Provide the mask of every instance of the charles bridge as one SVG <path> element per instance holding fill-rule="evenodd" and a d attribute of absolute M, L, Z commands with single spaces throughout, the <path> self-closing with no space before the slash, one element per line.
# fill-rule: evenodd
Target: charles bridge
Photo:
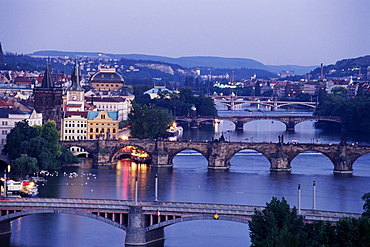
<path fill-rule="evenodd" d="M 141 246 L 157 242 L 163 242 L 164 238 L 164 227 L 182 222 L 198 220 L 222 220 L 243 223 L 247 224 L 253 214 L 255 209 L 261 210 L 265 207 L 259 206 L 197 203 L 177 202 L 161 202 L 157 201 L 147 202 L 120 200 L 98 199 L 33 198 L 2 198 L 0 201 L 0 240 L 5 242 L 10 239 L 11 231 L 11 221 L 29 215 L 50 213 L 55 214 L 67 214 L 92 218 L 106 223 L 123 230 L 126 232 L 125 246 Z M 302 215 L 305 222 L 312 222 L 320 220 L 335 222 L 344 217 L 351 217 L 358 218 L 362 215 L 358 213 L 351 213 L 302 209 L 297 212 Z"/>
<path fill-rule="evenodd" d="M 342 124 L 341 117 L 329 116 L 279 116 L 261 115 L 259 116 L 253 115 L 249 116 L 219 116 L 215 117 L 211 116 L 185 117 L 179 116 L 175 117 L 175 120 L 180 123 L 184 123 L 188 124 L 192 128 L 197 128 L 201 123 L 208 122 L 212 122 L 214 123 L 220 120 L 227 120 L 232 122 L 235 124 L 236 128 L 242 130 L 245 123 L 258 120 L 266 120 L 279 121 L 285 124 L 287 131 L 294 131 L 296 124 L 307 121 L 325 121 L 334 122 Z"/>
<path fill-rule="evenodd" d="M 182 151 L 187 150 L 193 150 L 198 152 L 204 156 L 208 162 L 208 169 L 228 169 L 231 165 L 230 161 L 235 154 L 242 150 L 249 149 L 254 150 L 262 154 L 270 163 L 270 171 L 282 172 L 291 170 L 291 163 L 294 158 L 301 153 L 308 151 L 312 151 L 320 153 L 326 156 L 332 162 L 334 173 L 353 173 L 353 163 L 363 155 L 370 153 L 370 145 L 350 145 L 343 141 L 338 144 L 320 144 L 298 143 L 284 143 L 283 138 L 279 138 L 279 142 L 275 143 L 239 142 L 201 141 L 185 141 L 147 140 L 134 139 L 124 140 L 93 140 L 71 141 L 60 141 L 60 144 L 68 148 L 75 147 L 80 147 L 90 154 L 94 166 L 114 165 L 124 151 L 125 147 L 131 146 L 136 147 L 146 152 L 151 158 L 151 166 L 156 167 L 172 167 L 175 156 Z"/>

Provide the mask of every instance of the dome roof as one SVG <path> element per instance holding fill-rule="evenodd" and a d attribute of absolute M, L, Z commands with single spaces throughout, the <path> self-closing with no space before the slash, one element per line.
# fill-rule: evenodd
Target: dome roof
<path fill-rule="evenodd" d="M 106 82 L 113 83 L 111 82 L 118 83 L 124 83 L 124 80 L 122 76 L 115 71 L 115 69 L 99 69 L 99 72 L 95 73 L 90 79 L 90 83 L 97 83 L 95 82 L 104 83 L 108 83 Z"/>

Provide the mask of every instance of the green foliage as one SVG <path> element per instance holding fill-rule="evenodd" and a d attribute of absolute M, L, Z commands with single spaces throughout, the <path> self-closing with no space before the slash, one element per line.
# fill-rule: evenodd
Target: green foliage
<path fill-rule="evenodd" d="M 61 146 L 58 142 L 60 136 L 58 130 L 57 132 L 55 122 L 49 121 L 41 126 L 30 127 L 27 121 L 25 120 L 17 123 L 7 136 L 7 143 L 4 147 L 3 152 L 8 155 L 13 171 L 17 173 L 27 173 L 50 169 L 59 169 L 61 164 L 77 163 L 76 158 L 72 158 L 69 150 L 61 149 Z M 31 162 L 28 165 L 27 162 Z"/>
<path fill-rule="evenodd" d="M 12 169 L 17 172 L 22 174 L 26 174 L 36 172 L 40 171 L 39 170 L 38 163 L 36 158 L 29 157 L 27 154 L 21 154 L 20 157 L 12 161 Z"/>
<path fill-rule="evenodd" d="M 364 213 L 362 218 L 343 218 L 334 224 L 328 221 L 321 221 L 310 223 L 304 223 L 302 217 L 298 216 L 295 208 L 291 209 L 284 198 L 281 201 L 274 197 L 272 198 L 271 202 L 266 204 L 266 208 L 261 211 L 255 210 L 252 220 L 249 222 L 250 234 L 252 245 L 250 246 L 271 247 L 300 246 L 311 247 L 340 247 L 344 246 L 353 247 L 370 247 L 370 217 L 367 216 L 370 209 L 370 192 L 363 195 L 362 199 L 365 201 L 364 206 Z"/>
<path fill-rule="evenodd" d="M 186 87 L 181 89 L 179 94 L 176 93 L 172 94 L 160 95 L 160 98 L 150 99 L 151 96 L 142 94 L 144 88 L 142 87 L 135 88 L 135 100 L 138 104 L 142 105 L 146 105 L 149 107 L 155 105 L 159 108 L 167 109 L 175 116 L 189 116 L 191 112 L 191 107 L 195 106 L 197 110 L 197 115 L 206 116 L 217 116 L 217 110 L 215 107 L 214 101 L 211 98 L 205 97 L 204 93 L 201 93 L 199 97 L 195 97 L 190 87 Z"/>
<path fill-rule="evenodd" d="M 283 247 L 292 246 L 301 246 L 301 236 L 304 223 L 302 217 L 297 215 L 297 210 L 294 208 L 290 209 L 289 205 L 283 197 L 281 201 L 274 197 L 273 197 L 270 203 L 266 203 L 266 208 L 261 211 L 255 210 L 254 214 L 252 217 L 252 221 L 249 222 L 250 236 L 252 244 L 251 246 L 259 246 L 263 247 L 270 246 L 279 246 Z"/>
<path fill-rule="evenodd" d="M 370 99 L 363 97 L 356 97 L 349 100 L 345 99 L 339 92 L 339 95 L 331 94 L 326 94 L 323 100 L 319 104 L 316 110 L 315 115 L 328 116 L 338 116 L 342 117 L 342 124 L 346 127 L 352 131 L 363 132 L 370 132 Z"/>
<path fill-rule="evenodd" d="M 167 132 L 166 131 L 171 124 L 172 120 L 172 116 L 168 110 L 159 108 L 157 108 L 154 104 L 152 108 L 150 108 L 146 105 L 141 105 L 134 102 L 132 104 L 132 109 L 128 116 L 129 127 L 131 135 L 131 137 L 135 138 L 144 139 L 155 139 L 161 137 L 166 137 Z"/>
<path fill-rule="evenodd" d="M 370 217 L 370 192 L 366 193 L 360 198 L 364 201 L 363 210 L 364 210 L 363 215 L 365 217 Z"/>

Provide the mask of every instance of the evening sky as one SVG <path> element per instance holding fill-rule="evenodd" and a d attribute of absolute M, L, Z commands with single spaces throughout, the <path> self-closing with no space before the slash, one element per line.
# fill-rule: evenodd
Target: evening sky
<path fill-rule="evenodd" d="M 307 65 L 331 64 L 342 59 L 370 55 L 370 0 L 194 0 L 0 0 L 0 41 L 4 51 L 26 54 L 41 50 L 48 50 L 156 55 L 173 57 L 190 56 L 212 56 L 242 58 L 251 58 L 268 65 L 284 65 L 288 64 Z"/>

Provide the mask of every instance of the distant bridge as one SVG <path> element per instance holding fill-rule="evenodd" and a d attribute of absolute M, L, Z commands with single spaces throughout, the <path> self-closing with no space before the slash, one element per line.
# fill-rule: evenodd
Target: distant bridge
<path fill-rule="evenodd" d="M 176 116 L 175 120 L 180 123 L 185 123 L 189 124 L 191 128 L 196 128 L 203 122 L 211 122 L 215 123 L 219 120 L 226 120 L 230 121 L 234 123 L 237 129 L 243 129 L 244 124 L 252 121 L 261 120 L 268 120 L 279 121 L 285 124 L 287 131 L 294 131 L 296 124 L 307 121 L 325 121 L 334 122 L 342 124 L 342 120 L 341 117 L 333 116 L 275 116 L 265 115 L 259 116 L 251 115 L 249 116 L 206 116 L 190 117 Z"/>
<path fill-rule="evenodd" d="M 370 145 L 348 145 L 343 141 L 339 144 L 284 143 L 284 140 L 274 143 L 240 142 L 229 142 L 209 141 L 205 142 L 197 141 L 178 141 L 174 142 L 159 140 L 148 140 L 130 139 L 128 140 L 92 140 L 70 141 L 60 141 L 59 143 L 67 148 L 72 147 L 80 147 L 89 153 L 92 158 L 94 165 L 111 165 L 116 163 L 117 158 L 125 147 L 130 146 L 139 148 L 149 154 L 151 158 L 151 166 L 158 167 L 172 167 L 174 158 L 182 151 L 187 150 L 193 150 L 198 152 L 204 156 L 208 162 L 208 169 L 227 169 L 231 166 L 230 161 L 236 153 L 242 150 L 249 149 L 254 150 L 262 154 L 270 163 L 270 171 L 291 171 L 291 162 L 298 154 L 308 151 L 314 151 L 325 155 L 332 163 L 334 167 L 334 173 L 353 173 L 353 163 L 363 155 L 370 153 Z"/>
<path fill-rule="evenodd" d="M 254 104 L 268 107 L 272 110 L 276 111 L 278 108 L 290 105 L 296 105 L 305 106 L 311 108 L 316 108 L 317 104 L 317 102 L 294 101 L 280 101 L 275 99 L 263 97 L 260 98 L 244 96 L 216 96 L 218 97 L 213 96 L 214 102 L 217 103 L 221 104 L 226 105 L 229 110 L 234 110 L 239 109 L 241 105 L 248 104 Z"/>
<path fill-rule="evenodd" d="M 194 203 L 178 202 L 142 202 L 122 200 L 90 199 L 71 199 L 49 198 L 2 198 L 0 201 L 0 238 L 9 238 L 11 233 L 11 226 L 10 222 L 18 218 L 33 214 L 56 213 L 68 214 L 82 216 L 92 218 L 106 223 L 126 231 L 126 238 L 125 243 L 129 245 L 143 245 L 164 240 L 164 227 L 183 222 L 197 220 L 221 220 L 238 222 L 247 224 L 253 214 L 255 209 L 261 210 L 265 207 L 259 206 L 233 205 L 221 204 Z M 301 214 L 304 218 L 305 222 L 311 222 L 321 220 L 335 222 L 344 217 L 351 217 L 358 218 L 362 215 L 358 213 L 351 213 L 300 209 Z"/>

